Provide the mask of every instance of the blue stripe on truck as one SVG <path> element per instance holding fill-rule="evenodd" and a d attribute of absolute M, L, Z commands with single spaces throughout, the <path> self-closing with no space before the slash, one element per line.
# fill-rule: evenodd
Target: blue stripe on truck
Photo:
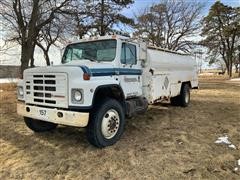
<path fill-rule="evenodd" d="M 142 70 L 140 69 L 121 68 L 94 68 L 90 69 L 86 66 L 80 66 L 85 74 L 86 73 L 87 73 L 91 75 L 92 76 L 104 76 L 121 75 L 140 75 L 142 74 Z"/>

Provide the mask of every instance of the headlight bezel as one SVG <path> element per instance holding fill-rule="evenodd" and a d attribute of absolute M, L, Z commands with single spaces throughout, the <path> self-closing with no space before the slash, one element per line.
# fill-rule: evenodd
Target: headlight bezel
<path fill-rule="evenodd" d="M 74 104 L 82 104 L 84 99 L 84 98 L 83 94 L 84 96 L 83 91 L 82 89 L 75 88 L 71 90 L 71 102 Z M 79 100 L 76 98 L 76 93 L 79 93 L 81 97 Z"/>

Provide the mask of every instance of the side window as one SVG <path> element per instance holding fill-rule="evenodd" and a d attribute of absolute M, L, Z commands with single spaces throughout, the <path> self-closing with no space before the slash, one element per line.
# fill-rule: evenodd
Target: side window
<path fill-rule="evenodd" d="M 121 63 L 124 64 L 135 64 L 137 63 L 136 50 L 136 46 L 132 44 L 124 43 L 122 43 L 121 59 Z"/>
<path fill-rule="evenodd" d="M 63 56 L 64 60 L 65 63 L 70 62 L 72 59 L 72 48 L 68 48 L 68 50 L 67 48 Z"/>

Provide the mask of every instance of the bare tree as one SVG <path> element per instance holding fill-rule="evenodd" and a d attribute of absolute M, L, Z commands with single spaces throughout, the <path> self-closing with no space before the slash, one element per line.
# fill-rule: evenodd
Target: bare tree
<path fill-rule="evenodd" d="M 57 46 L 57 42 L 58 44 L 63 41 L 64 41 L 65 24 L 68 24 L 65 22 L 67 21 L 62 18 L 58 18 L 57 20 L 54 20 L 50 23 L 42 28 L 38 37 L 36 40 L 36 44 L 43 52 L 45 60 L 47 65 L 50 65 L 49 51 L 52 45 Z"/>
<path fill-rule="evenodd" d="M 45 1 L 37 0 L 1 0 L 0 13 L 1 18 L 4 22 L 6 29 L 8 29 L 10 33 L 7 40 L 13 41 L 17 41 L 21 46 L 21 73 L 28 67 L 30 59 L 33 58 L 34 53 L 34 49 L 36 45 L 36 40 L 39 34 L 43 27 L 47 25 L 53 21 L 57 13 L 61 13 L 67 8 L 71 1 L 72 0 L 53 0 Z"/>
<path fill-rule="evenodd" d="M 142 13 L 136 16 L 137 20 L 136 27 L 137 31 L 133 35 L 138 36 L 146 40 L 149 44 L 172 50 L 179 51 L 189 52 L 189 49 L 193 48 L 194 42 L 193 40 L 199 31 L 200 27 L 199 21 L 201 12 L 203 8 L 203 4 L 195 2 L 187 2 L 183 0 L 161 0 L 159 4 L 155 4 L 148 8 Z"/>

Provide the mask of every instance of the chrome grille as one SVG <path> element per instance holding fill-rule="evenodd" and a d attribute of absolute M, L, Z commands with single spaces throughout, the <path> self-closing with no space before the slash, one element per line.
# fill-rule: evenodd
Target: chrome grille
<path fill-rule="evenodd" d="M 64 73 L 27 73 L 25 77 L 25 87 L 26 93 L 25 95 L 26 103 L 41 105 L 59 107 L 66 107 L 68 106 L 67 91 L 67 75 Z"/>

